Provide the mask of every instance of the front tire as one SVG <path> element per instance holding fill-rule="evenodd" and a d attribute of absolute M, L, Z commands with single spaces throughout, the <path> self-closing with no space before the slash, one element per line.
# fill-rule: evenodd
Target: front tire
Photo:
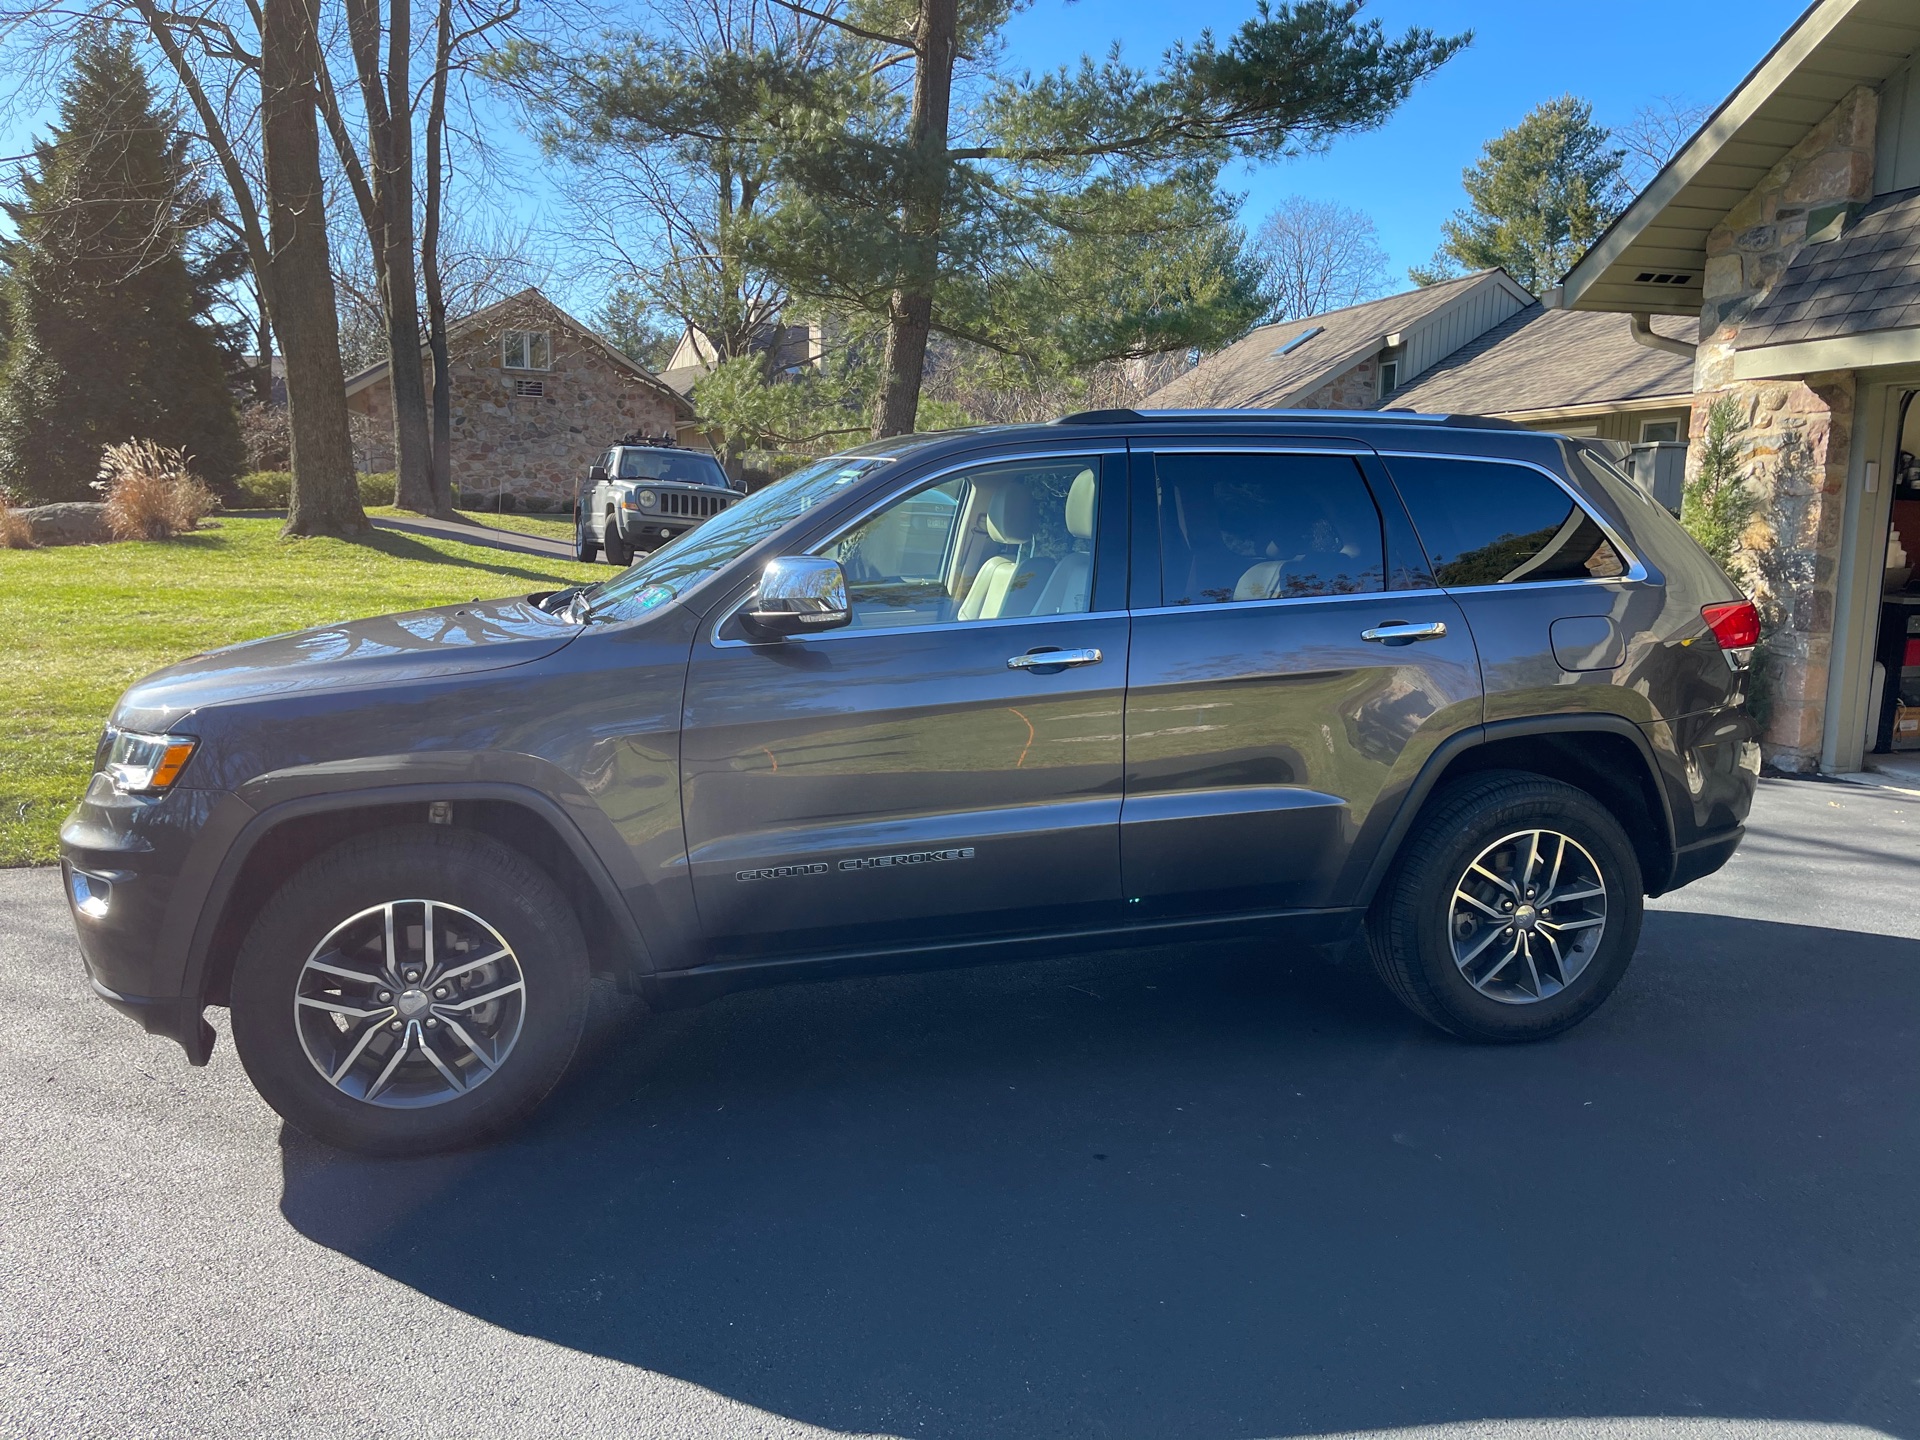
<path fill-rule="evenodd" d="M 1486 772 L 1448 787 L 1430 801 L 1409 835 L 1367 921 L 1368 940 L 1376 970 L 1388 987 L 1415 1014 L 1459 1038 L 1487 1042 L 1533 1041 L 1566 1031 L 1597 1009 L 1623 977 L 1639 940 L 1644 898 L 1642 874 L 1634 846 L 1616 819 L 1589 794 L 1572 786 L 1525 772 Z"/>
<path fill-rule="evenodd" d="M 264 908 L 236 957 L 231 1003 L 235 1047 L 255 1087 L 287 1122 L 323 1143 L 374 1155 L 416 1154 L 484 1142 L 516 1126 L 543 1100 L 567 1069 L 585 1024 L 590 970 L 583 936 L 563 895 L 547 875 L 518 852 L 488 837 L 440 826 L 418 826 L 351 839 L 324 853 L 293 876 Z"/>
<path fill-rule="evenodd" d="M 575 559 L 582 563 L 593 563 L 598 557 L 600 546 L 592 537 L 584 507 L 576 506 L 576 528 L 574 551 Z"/>
<path fill-rule="evenodd" d="M 603 544 L 608 563 L 622 569 L 628 567 L 633 561 L 634 551 L 632 546 L 620 531 L 618 517 L 610 512 L 606 518 L 603 535 Z"/>

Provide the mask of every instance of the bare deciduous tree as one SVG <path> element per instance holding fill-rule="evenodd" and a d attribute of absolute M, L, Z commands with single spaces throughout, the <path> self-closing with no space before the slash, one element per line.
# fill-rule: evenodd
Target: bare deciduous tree
<path fill-rule="evenodd" d="M 520 0 L 431 0 L 431 40 L 416 47 L 413 0 L 343 0 L 347 45 L 342 81 L 323 73 L 319 101 L 343 177 L 366 231 L 387 339 L 398 504 L 424 513 L 451 514 L 451 484 L 449 469 L 451 410 L 440 263 L 441 211 L 444 205 L 450 77 L 489 36 L 515 20 Z M 418 359 L 421 341 L 423 284 L 426 309 L 425 337 L 434 372 L 431 415 L 426 378 Z M 423 87 L 414 86 L 415 48 L 424 48 L 429 71 Z M 425 190 L 417 184 L 416 149 L 425 150 Z"/>
<path fill-rule="evenodd" d="M 569 163 L 569 231 L 587 258 L 580 276 L 632 294 L 680 330 L 704 336 L 718 362 L 754 353 L 788 305 L 788 292 L 776 280 L 743 264 L 738 234 L 771 199 L 775 146 L 751 100 L 762 84 L 782 77 L 770 55 L 805 69 L 829 50 L 833 34 L 824 22 L 767 0 L 651 0 L 643 9 L 647 33 L 574 45 L 519 46 L 492 67 L 496 79 L 521 103 L 549 150 Z"/>
<path fill-rule="evenodd" d="M 321 62 L 315 0 L 261 0 L 260 72 L 262 145 L 269 216 L 269 272 L 273 278 L 271 308 L 286 357 L 293 472 L 287 531 L 294 534 L 343 534 L 366 528 L 354 473 L 328 250 L 316 104 Z M 308 482 L 316 474 L 327 478 L 318 488 Z"/>
<path fill-rule="evenodd" d="M 1389 285 L 1388 255 L 1379 241 L 1373 220 L 1363 212 L 1336 203 L 1297 196 L 1287 197 L 1261 224 L 1250 243 L 1271 303 L 1266 321 L 1298 318 L 1348 306 L 1383 294 Z"/>
<path fill-rule="evenodd" d="M 1702 125 L 1710 112 L 1708 107 L 1687 101 L 1684 97 L 1666 94 L 1639 108 L 1630 122 L 1614 131 L 1612 139 L 1627 152 L 1621 176 L 1635 193 L 1643 189 Z"/>

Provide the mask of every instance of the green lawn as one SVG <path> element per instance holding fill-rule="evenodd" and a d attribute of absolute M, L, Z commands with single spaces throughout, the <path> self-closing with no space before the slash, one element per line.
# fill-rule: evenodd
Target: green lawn
<path fill-rule="evenodd" d="M 173 660 L 224 644 L 349 618 L 609 578 L 609 570 L 384 531 L 358 543 L 324 540 L 281 541 L 279 520 L 227 518 L 179 541 L 0 552 L 0 687 L 12 715 L 0 739 L 0 866 L 52 862 L 58 826 L 85 785 L 98 732 L 119 693 L 133 680 Z M 553 517 L 512 516 L 515 523 Z"/>

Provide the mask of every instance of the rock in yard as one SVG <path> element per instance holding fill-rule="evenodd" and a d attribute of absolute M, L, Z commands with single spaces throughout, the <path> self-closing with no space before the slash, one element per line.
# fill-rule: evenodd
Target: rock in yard
<path fill-rule="evenodd" d="M 105 520 L 105 504 L 97 502 L 65 502 L 32 507 L 20 512 L 28 522 L 34 542 L 42 546 L 109 543 L 113 538 Z"/>

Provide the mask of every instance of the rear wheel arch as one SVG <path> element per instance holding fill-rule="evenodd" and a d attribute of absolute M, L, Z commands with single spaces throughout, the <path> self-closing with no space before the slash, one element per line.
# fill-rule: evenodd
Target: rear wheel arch
<path fill-rule="evenodd" d="M 585 936 L 596 973 L 609 974 L 624 987 L 652 968 L 638 930 L 615 885 L 566 818 L 545 805 L 502 786 L 479 791 L 434 787 L 432 794 L 401 798 L 390 794 L 310 797 L 262 812 L 239 837 L 217 875 L 195 937 L 183 988 L 209 1004 L 228 1004 L 235 958 L 255 921 L 282 886 L 312 860 L 348 839 L 421 824 L 434 800 L 446 800 L 452 809 L 452 828 L 490 836 L 534 862 L 566 896 Z"/>
<path fill-rule="evenodd" d="M 1368 874 L 1358 903 L 1369 906 L 1389 873 L 1405 839 L 1436 794 L 1462 778 L 1491 771 L 1515 771 L 1541 775 L 1586 792 L 1611 812 L 1632 841 L 1649 894 L 1660 894 L 1672 872 L 1676 848 L 1673 821 L 1650 744 L 1638 727 L 1621 717 L 1588 715 L 1501 722 L 1464 734 L 1435 753 L 1409 791 L 1394 826 Z"/>

